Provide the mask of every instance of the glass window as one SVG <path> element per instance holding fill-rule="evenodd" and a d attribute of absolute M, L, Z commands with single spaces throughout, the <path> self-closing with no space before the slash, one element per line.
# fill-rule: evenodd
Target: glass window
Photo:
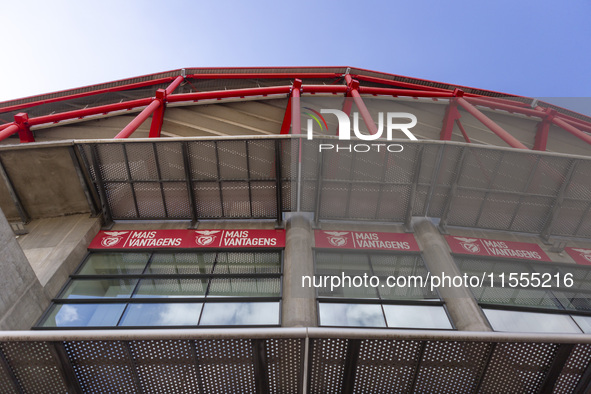
<path fill-rule="evenodd" d="M 132 297 L 139 298 L 144 298 L 161 297 L 165 298 L 182 297 L 204 297 L 206 293 L 209 280 L 206 278 L 202 279 L 142 279 L 136 292 Z"/>
<path fill-rule="evenodd" d="M 114 326 L 117 324 L 126 304 L 55 304 L 50 307 L 47 315 L 39 326 L 42 327 L 97 327 Z"/>
<path fill-rule="evenodd" d="M 219 251 L 195 252 L 171 252 L 91 253 L 70 280 L 64 290 L 50 307 L 44 318 L 37 326 L 41 328 L 123 326 L 127 327 L 196 326 L 201 325 L 216 326 L 280 325 L 281 278 L 282 274 L 281 250 L 236 252 Z"/>
<path fill-rule="evenodd" d="M 591 316 L 581 316 L 573 315 L 571 316 L 578 325 L 583 332 L 586 333 L 591 333 Z"/>
<path fill-rule="evenodd" d="M 325 326 L 369 327 L 387 327 L 384 318 L 381 306 L 377 304 L 355 304 L 333 303 L 321 303 L 319 305 L 319 315 L 320 325 Z"/>
<path fill-rule="evenodd" d="M 461 272 L 480 277 L 494 275 L 495 281 L 492 286 L 489 281 L 485 281 L 485 286 L 470 288 L 476 299 L 483 308 L 494 330 L 501 331 L 532 332 L 581 332 L 573 321 L 577 322 L 585 333 L 586 317 L 571 315 L 576 311 L 587 312 L 591 311 L 591 304 L 589 300 L 591 293 L 591 268 L 569 264 L 556 264 L 533 261 L 482 258 L 461 256 L 453 256 Z M 496 306 L 506 306 L 506 310 L 501 310 Z M 531 311 L 535 308 L 541 313 Z M 543 313 L 550 310 L 554 313 Z M 495 308 L 486 309 L 487 306 Z"/>
<path fill-rule="evenodd" d="M 453 329 L 438 294 L 427 286 L 428 272 L 421 255 L 414 253 L 395 253 L 350 251 L 346 253 L 318 250 L 315 255 L 315 274 L 313 286 L 317 289 L 319 326 L 426 328 Z M 418 301 L 426 305 L 415 305 Z M 363 303 L 358 302 L 363 299 Z"/>
<path fill-rule="evenodd" d="M 82 275 L 115 275 L 138 274 L 142 273 L 150 256 L 150 253 L 91 253 L 88 257 L 77 274 Z"/>
<path fill-rule="evenodd" d="M 200 325 L 279 325 L 279 302 L 266 302 L 214 303 L 213 302 L 204 304 L 203 312 L 200 323 Z"/>
<path fill-rule="evenodd" d="M 519 311 L 514 311 L 490 309 L 483 308 L 483 310 L 492 327 L 495 331 L 518 332 L 536 332 L 541 333 L 545 332 L 560 333 L 580 333 L 581 331 L 570 316 L 566 315 L 546 313 L 538 313 Z"/>
<path fill-rule="evenodd" d="M 108 298 L 128 298 L 134 289 L 138 279 L 110 279 L 92 280 L 80 279 L 71 281 L 68 286 L 59 298 L 64 299 L 85 299 Z"/>
<path fill-rule="evenodd" d="M 127 307 L 120 324 L 122 326 L 196 326 L 198 323 L 203 303 L 151 303 L 149 304 L 131 304 Z"/>
<path fill-rule="evenodd" d="M 440 329 L 451 329 L 453 328 L 445 311 L 443 306 L 430 306 L 408 305 L 383 305 L 385 315 L 388 327 L 397 328 L 417 328 Z"/>

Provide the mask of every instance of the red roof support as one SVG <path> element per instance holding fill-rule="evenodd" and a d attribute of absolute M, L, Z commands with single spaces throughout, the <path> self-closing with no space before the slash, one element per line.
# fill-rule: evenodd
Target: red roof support
<path fill-rule="evenodd" d="M 21 143 L 25 143 L 36 142 L 29 126 L 29 121 L 28 114 L 24 113 L 17 113 L 14 117 L 15 123 L 18 127 L 18 131 L 19 137 Z"/>
<path fill-rule="evenodd" d="M 513 148 L 524 149 L 528 149 L 527 147 L 485 115 L 476 108 L 462 97 L 458 97 L 457 100 L 458 104 L 464 108 L 468 112 L 477 119 L 499 137 Z"/>
<path fill-rule="evenodd" d="M 549 134 L 550 125 L 552 120 L 556 115 L 556 111 L 548 108 L 544 110 L 546 114 L 545 118 L 538 124 L 533 150 L 545 151 L 547 147 L 547 143 Z"/>
<path fill-rule="evenodd" d="M 14 123 L 12 123 L 5 128 L 1 131 L 0 132 L 0 141 L 4 140 L 5 139 L 18 132 L 19 128 L 19 126 Z"/>
<path fill-rule="evenodd" d="M 591 144 L 591 135 L 585 133 L 568 123 L 564 120 L 555 116 L 552 120 L 552 123 L 570 133 L 589 144 Z"/>
<path fill-rule="evenodd" d="M 292 129 L 291 133 L 297 135 L 301 134 L 301 119 L 300 98 L 301 80 L 297 79 L 296 80 L 291 91 L 291 123 Z M 301 147 L 300 149 L 300 159 L 301 157 Z"/>
<path fill-rule="evenodd" d="M 167 97 L 174 92 L 175 89 L 183 82 L 184 78 L 183 76 L 179 76 L 165 89 L 158 89 L 156 92 L 156 100 L 160 101 L 161 105 L 154 111 L 150 128 L 149 137 L 152 138 L 156 138 L 160 137 Z"/>
<path fill-rule="evenodd" d="M 377 128 L 374 121 L 370 114 L 361 97 L 359 91 L 359 83 L 356 79 L 355 81 L 349 74 L 345 75 L 345 80 L 349 89 L 348 93 L 353 99 L 367 127 L 369 132 L 373 135 L 377 134 Z"/>
<path fill-rule="evenodd" d="M 294 91 L 300 92 L 302 84 L 302 81 L 299 79 L 295 79 L 292 88 L 287 104 L 280 132 L 280 134 L 289 134 L 291 125 L 292 115 L 292 98 L 294 94 Z"/>

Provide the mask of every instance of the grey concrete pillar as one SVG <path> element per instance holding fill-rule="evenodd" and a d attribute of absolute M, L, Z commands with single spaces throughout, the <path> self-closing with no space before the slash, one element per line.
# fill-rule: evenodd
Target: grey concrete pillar
<path fill-rule="evenodd" d="M 434 224 L 428 218 L 413 218 L 412 223 L 415 237 L 422 251 L 425 262 L 432 275 L 442 276 L 444 272 L 446 276 L 461 276 L 460 272 L 452 258 L 447 243 Z M 450 316 L 458 330 L 469 331 L 492 331 L 480 307 L 469 289 L 465 287 L 450 287 L 446 286 L 439 288 L 439 292 L 445 303 Z"/>
<path fill-rule="evenodd" d="M 286 219 L 286 245 L 284 255 L 282 325 L 286 327 L 308 327 L 317 325 L 316 311 L 315 288 L 302 287 L 302 276 L 314 276 L 312 247 L 313 233 L 310 216 L 303 213 L 292 213 Z"/>
<path fill-rule="evenodd" d="M 19 244 L 3 212 L 0 209 L 0 330 L 29 330 L 50 304 L 50 297 L 46 294 L 30 264 Z"/>

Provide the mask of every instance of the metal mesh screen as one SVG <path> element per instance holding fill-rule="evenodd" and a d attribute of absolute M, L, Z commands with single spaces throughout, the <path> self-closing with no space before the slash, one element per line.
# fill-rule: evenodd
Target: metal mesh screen
<path fill-rule="evenodd" d="M 591 160 L 481 146 L 404 141 L 404 152 L 392 153 L 381 151 L 357 152 L 348 148 L 350 142 L 331 139 L 270 138 L 248 140 L 233 139 L 81 144 L 81 154 L 113 219 L 277 219 L 286 211 L 296 210 L 314 212 L 317 220 L 359 220 L 404 222 L 414 215 L 441 218 L 443 225 L 458 226 L 563 236 L 591 237 L 591 184 L 587 175 L 591 169 Z M 330 142 L 341 149 L 319 151 L 319 143 Z"/>
<path fill-rule="evenodd" d="M 566 345 L 568 353 L 564 354 L 563 364 L 557 361 L 559 344 L 547 342 L 524 342 L 417 339 L 346 339 L 335 337 L 309 340 L 308 369 L 304 370 L 303 351 L 305 338 L 286 336 L 279 338 L 254 339 L 242 338 L 192 339 L 69 340 L 57 343 L 66 350 L 61 358 L 51 351 L 52 342 L 1 342 L 0 373 L 0 393 L 25 392 L 36 393 L 75 392 L 77 386 L 84 393 L 122 392 L 249 393 L 261 392 L 278 393 L 301 393 L 306 378 L 310 393 L 352 392 L 357 393 L 421 392 L 452 392 L 456 393 L 539 392 L 544 387 L 556 393 L 571 393 L 582 383 L 584 390 L 589 381 L 580 381 L 588 372 L 591 355 L 591 347 L 587 344 Z"/>

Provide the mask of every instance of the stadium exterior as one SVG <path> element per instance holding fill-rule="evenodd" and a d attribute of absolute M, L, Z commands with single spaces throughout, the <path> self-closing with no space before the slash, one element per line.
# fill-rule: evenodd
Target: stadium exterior
<path fill-rule="evenodd" d="M 0 229 L 2 256 L 0 263 L 0 392 L 255 392 L 259 393 L 514 392 L 587 392 L 591 391 L 591 140 L 591 118 L 539 100 L 347 67 L 306 68 L 184 69 L 0 103 Z"/>

